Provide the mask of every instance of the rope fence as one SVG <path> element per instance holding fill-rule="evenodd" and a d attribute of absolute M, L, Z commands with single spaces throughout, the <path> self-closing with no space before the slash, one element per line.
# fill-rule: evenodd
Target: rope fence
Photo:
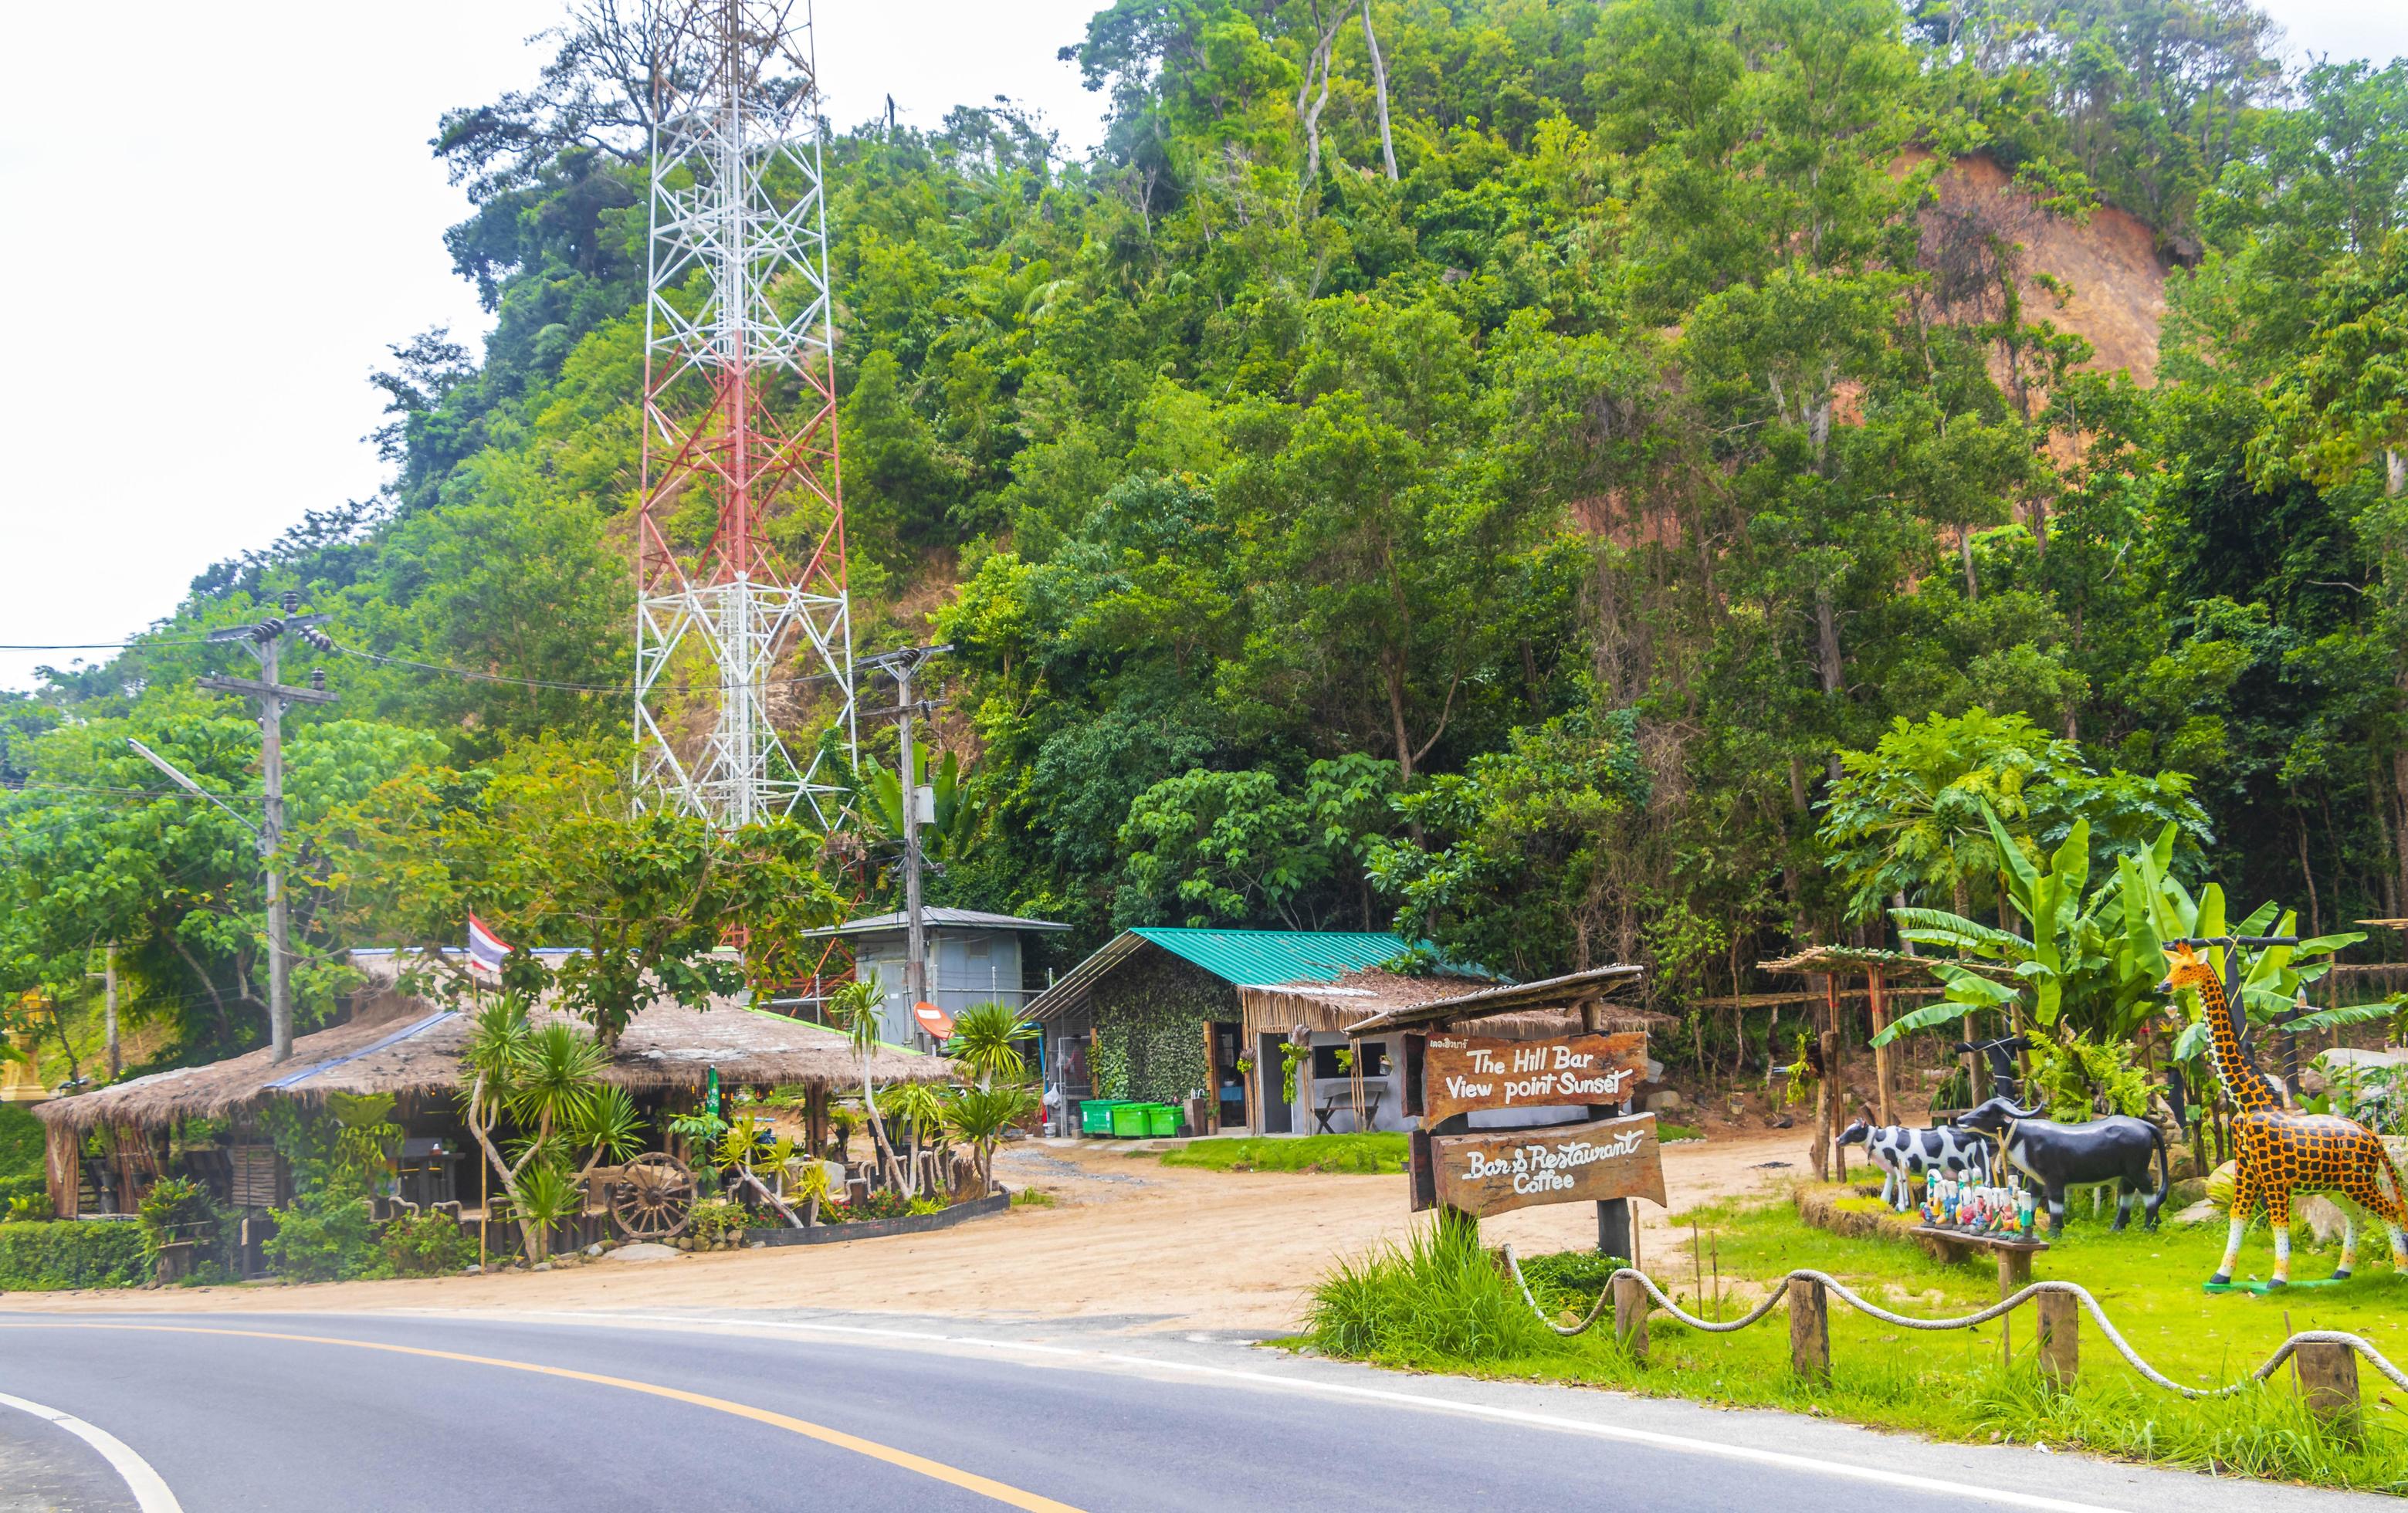
<path fill-rule="evenodd" d="M 2088 1314 L 2105 1339 L 2137 1374 L 2155 1386 L 2193 1400 L 2221 1399 L 2266 1379 L 2296 1356 L 2312 1408 L 2328 1420 L 2355 1420 L 2358 1405 L 2356 1357 L 2362 1356 L 2389 1382 L 2408 1392 L 2408 1376 L 2360 1335 L 2341 1331 L 2313 1330 L 2293 1333 L 2248 1376 L 2216 1388 L 2195 1388 L 2174 1381 L 2147 1363 L 2118 1330 L 2097 1299 L 2078 1283 L 2062 1280 L 2032 1280 L 1987 1307 L 1955 1318 L 1921 1319 L 1883 1308 L 1825 1272 L 1801 1267 L 1783 1275 L 1756 1306 L 1736 1320 L 1710 1320 L 1684 1310 L 1645 1273 L 1628 1266 L 1614 1270 L 1584 1318 L 1568 1325 L 1547 1316 L 1533 1293 L 1512 1245 L 1500 1247 L 1498 1257 L 1527 1306 L 1545 1326 L 1560 1336 L 1576 1336 L 1594 1327 L 1610 1305 L 1615 1309 L 1616 1332 L 1643 1360 L 1645 1315 L 1650 1306 L 1701 1334 L 1733 1334 L 1757 1323 L 1785 1301 L 1792 1311 L 1793 1364 L 1802 1373 L 1820 1375 L 1829 1370 L 1825 1300 L 1833 1295 L 1859 1312 L 1894 1327 L 1928 1332 L 1972 1329 L 2029 1302 L 2040 1307 L 2043 1364 L 2062 1383 L 2071 1380 L 2076 1359 L 2075 1306 Z"/>

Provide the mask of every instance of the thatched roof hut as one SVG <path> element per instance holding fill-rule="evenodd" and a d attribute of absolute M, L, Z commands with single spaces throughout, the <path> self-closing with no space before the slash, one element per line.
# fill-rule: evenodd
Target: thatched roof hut
<path fill-rule="evenodd" d="M 204 1066 L 173 1069 L 40 1105 L 34 1112 L 54 1130 L 87 1131 L 102 1125 L 150 1130 L 183 1119 L 224 1117 L 282 1099 L 316 1102 L 332 1093 L 391 1093 L 408 1098 L 451 1098 L 459 1087 L 462 1052 L 472 1028 L 472 1018 L 398 989 L 398 963 L 387 957 L 359 963 L 369 978 L 347 1022 L 294 1039 L 293 1057 L 280 1064 L 263 1049 Z M 632 1019 L 601 1076 L 638 1093 L 702 1089 L 711 1069 L 729 1087 L 799 1085 L 815 1092 L 857 1090 L 862 1067 L 843 1037 L 825 1028 L 723 998 L 705 1012 L 657 1002 Z M 882 1046 L 872 1056 L 871 1074 L 880 1084 L 945 1081 L 954 1077 L 953 1064 L 943 1058 Z M 557 1011 L 539 1007 L 538 1018 L 553 1017 Z"/>

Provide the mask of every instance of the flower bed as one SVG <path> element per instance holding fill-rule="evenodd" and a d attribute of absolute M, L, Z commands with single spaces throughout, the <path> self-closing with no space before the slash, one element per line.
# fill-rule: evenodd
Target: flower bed
<path fill-rule="evenodd" d="M 937 1212 L 819 1224 L 800 1229 L 783 1227 L 749 1229 L 742 1233 L 746 1243 L 768 1246 L 816 1245 L 882 1236 L 924 1233 L 948 1228 L 967 1220 L 1005 1211 L 1012 1205 L 1010 1192 L 998 1192 L 984 1197 L 955 1205 Z"/>

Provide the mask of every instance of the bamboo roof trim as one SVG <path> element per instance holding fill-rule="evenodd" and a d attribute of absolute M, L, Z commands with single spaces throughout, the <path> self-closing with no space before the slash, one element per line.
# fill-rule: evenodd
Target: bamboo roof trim
<path fill-rule="evenodd" d="M 1827 1001 L 1825 993 L 1810 992 L 1741 994 L 1689 1000 L 1690 1006 L 1701 1009 L 1746 1009 L 1821 1005 Z M 1945 991 L 1930 985 L 1895 986 L 1885 984 L 1882 992 L 1885 1000 L 1937 996 Z M 1870 998 L 1869 987 L 1843 987 L 1838 990 L 1836 996 L 1842 1001 Z"/>

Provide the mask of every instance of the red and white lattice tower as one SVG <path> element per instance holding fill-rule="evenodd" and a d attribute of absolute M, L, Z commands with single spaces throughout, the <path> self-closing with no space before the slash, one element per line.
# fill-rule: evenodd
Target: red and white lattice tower
<path fill-rule="evenodd" d="M 635 727 L 639 802 L 676 806 L 727 828 L 784 816 L 803 806 L 823 827 L 835 821 L 839 790 L 816 755 L 799 765 L 771 721 L 771 691 L 792 691 L 835 719 L 848 758 L 856 741 L 850 612 L 838 467 L 831 301 L 810 7 L 774 0 L 692 0 L 657 24 L 644 387 Z M 791 559 L 763 533 L 772 520 Z"/>

